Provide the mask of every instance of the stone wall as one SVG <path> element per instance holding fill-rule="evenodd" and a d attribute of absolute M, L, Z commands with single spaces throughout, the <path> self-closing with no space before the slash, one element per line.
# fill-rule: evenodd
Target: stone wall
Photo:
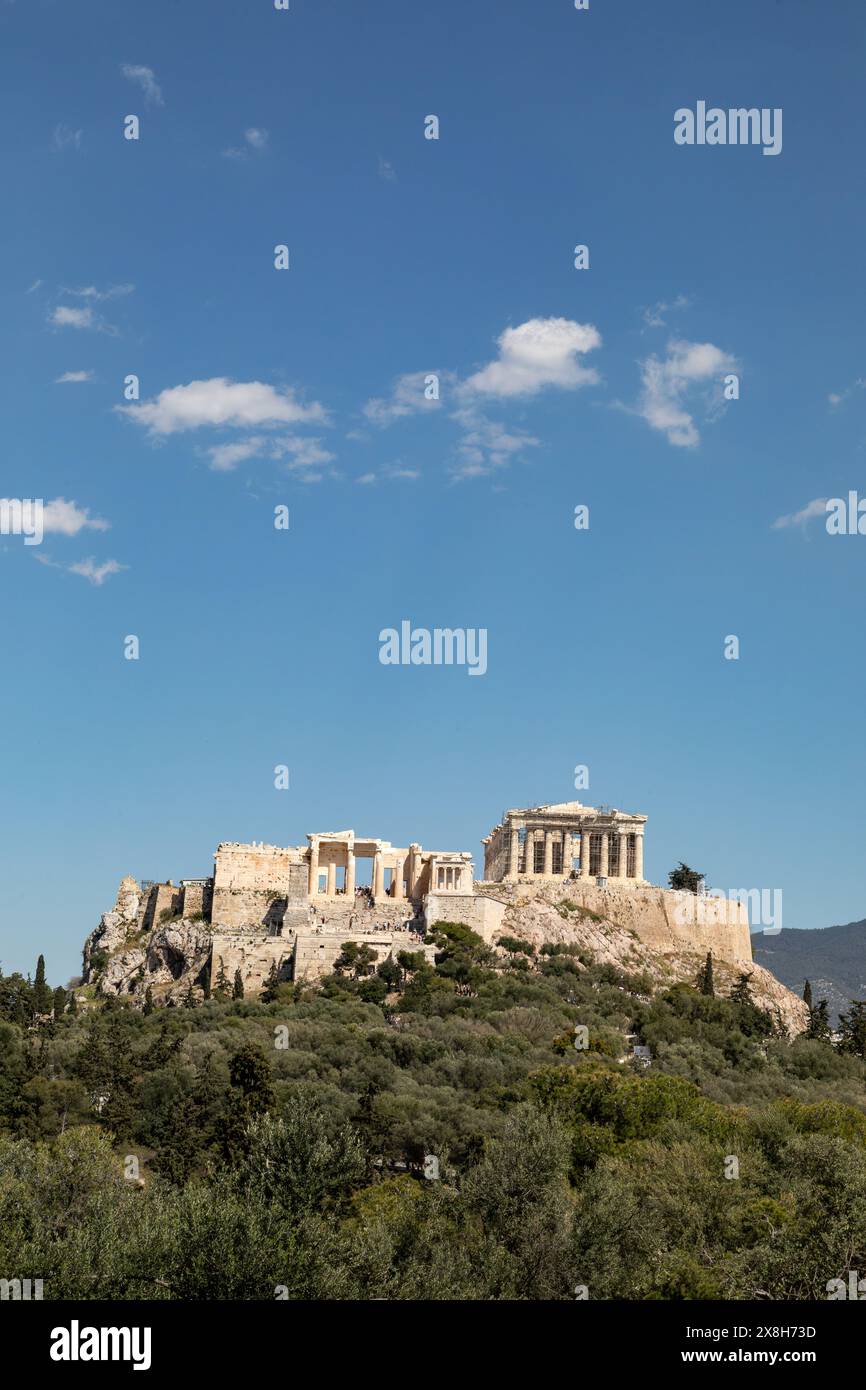
<path fill-rule="evenodd" d="M 213 880 L 198 881 L 182 882 L 182 911 L 185 918 L 201 915 L 210 920 L 213 898 Z"/>
<path fill-rule="evenodd" d="M 274 931 L 281 926 L 287 907 L 305 902 L 308 888 L 308 867 L 297 849 L 265 845 L 245 845 L 225 843 L 218 846 L 215 858 L 215 871 L 211 915 L 214 926 L 231 928 L 256 927 Z"/>
<path fill-rule="evenodd" d="M 358 945 L 367 944 L 375 956 L 376 963 L 380 963 L 390 956 L 396 957 L 403 951 L 414 953 L 421 952 L 431 961 L 434 948 L 426 947 L 414 933 L 395 931 L 346 935 L 339 932 L 299 933 L 296 939 L 294 966 L 294 979 L 312 982 L 331 972 L 344 944 L 348 941 Z"/>
<path fill-rule="evenodd" d="M 255 996 L 260 992 L 269 975 L 272 964 L 276 963 L 282 977 L 291 980 L 294 951 L 294 937 L 265 937 L 255 932 L 233 932 L 229 934 L 214 933 L 211 940 L 211 991 L 215 990 L 221 962 L 230 988 L 233 983 L 236 970 L 240 969 L 246 996 Z"/>
<path fill-rule="evenodd" d="M 496 884 L 489 895 L 474 894 L 432 893 L 426 898 L 425 917 L 428 931 L 436 921 L 460 922 L 477 932 L 487 943 L 494 941 L 502 928 L 502 923 L 508 903 L 507 890 L 499 892 L 501 885 Z"/>
<path fill-rule="evenodd" d="M 641 884 L 610 885 L 601 889 L 592 881 L 570 879 L 548 889 L 552 902 L 560 898 L 581 906 L 622 928 L 633 931 L 643 943 L 653 950 L 668 954 L 680 951 L 711 952 L 720 960 L 749 962 L 752 958 L 749 922 L 745 904 L 733 900 L 699 896 Z M 529 882 L 512 885 L 494 884 L 476 884 L 476 895 L 500 902 L 519 904 L 538 895 L 540 885 Z M 480 931 L 487 941 L 492 939 L 484 929 Z"/>

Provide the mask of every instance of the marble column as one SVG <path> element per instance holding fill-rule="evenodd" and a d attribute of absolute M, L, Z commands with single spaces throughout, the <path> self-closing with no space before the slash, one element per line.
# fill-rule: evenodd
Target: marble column
<path fill-rule="evenodd" d="M 309 863 L 309 873 L 308 892 L 311 897 L 318 895 L 319 842 L 318 838 L 314 836 L 311 841 Z"/>
<path fill-rule="evenodd" d="M 384 894 L 384 866 L 383 853 L 381 849 L 377 848 L 374 855 L 373 876 L 373 896 L 376 900 L 380 899 Z"/>
<path fill-rule="evenodd" d="M 534 831 L 527 830 L 526 834 L 524 847 L 525 851 L 525 875 L 528 876 L 534 875 Z"/>
<path fill-rule="evenodd" d="M 420 845 L 414 842 L 410 849 L 409 866 L 409 890 L 410 896 L 415 894 L 421 871 L 421 852 Z"/>
<path fill-rule="evenodd" d="M 544 830 L 544 849 L 543 872 L 546 877 L 551 877 L 553 872 L 552 862 L 553 856 L 553 832 L 550 830 Z"/>
<path fill-rule="evenodd" d="M 599 876 L 607 877 L 609 870 L 609 830 L 602 831 L 601 850 L 599 869 Z"/>
<path fill-rule="evenodd" d="M 590 877 L 590 838 L 591 832 L 587 826 L 581 827 L 580 852 L 580 877 L 584 879 Z"/>
<path fill-rule="evenodd" d="M 644 838 L 642 833 L 635 834 L 635 872 L 634 876 L 636 880 L 643 881 L 644 877 L 643 849 L 644 843 Z"/>
<path fill-rule="evenodd" d="M 356 868 L 354 851 L 352 846 L 348 844 L 347 849 L 345 880 L 345 893 L 347 897 L 354 898 L 356 882 Z"/>
<path fill-rule="evenodd" d="M 572 871 L 573 843 L 571 831 L 566 829 L 562 834 L 562 854 L 561 871 L 564 877 L 568 877 Z"/>
<path fill-rule="evenodd" d="M 336 894 L 336 862 L 332 859 L 327 866 L 327 896 L 333 898 Z"/>
<path fill-rule="evenodd" d="M 404 866 L 402 862 L 398 862 L 394 870 L 394 882 L 395 884 L 394 897 L 398 899 L 405 899 L 404 872 Z"/>
<path fill-rule="evenodd" d="M 510 833 L 509 862 L 508 878 L 515 879 L 518 877 L 519 865 L 519 831 L 515 826 Z"/>
<path fill-rule="evenodd" d="M 629 877 L 628 872 L 628 847 L 629 837 L 628 833 L 620 833 L 619 838 L 619 877 L 624 879 Z"/>

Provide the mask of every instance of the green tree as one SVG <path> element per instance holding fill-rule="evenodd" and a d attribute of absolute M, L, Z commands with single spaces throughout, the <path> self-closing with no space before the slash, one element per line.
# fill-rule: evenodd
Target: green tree
<path fill-rule="evenodd" d="M 668 879 L 671 889 L 690 892 L 696 894 L 704 877 L 702 873 L 692 869 L 681 860 L 676 868 L 669 872 Z"/>
<path fill-rule="evenodd" d="M 54 991 L 52 1001 L 53 1014 L 55 1019 L 59 1019 L 65 1012 L 67 1007 L 68 997 L 66 989 L 62 986 L 58 986 Z"/>
<path fill-rule="evenodd" d="M 840 1038 L 838 1046 L 840 1052 L 852 1054 L 866 1059 L 866 1001 L 852 1000 L 848 1011 L 840 1015 L 839 1026 Z"/>
<path fill-rule="evenodd" d="M 42 1015 L 49 1014 L 53 1007 L 53 999 L 52 992 L 46 981 L 44 956 L 40 954 L 37 962 L 36 975 L 33 987 L 33 1001 L 34 1013 Z"/>
<path fill-rule="evenodd" d="M 244 986 L 240 968 L 237 968 L 234 975 L 232 991 L 232 1000 L 240 1000 L 244 998 Z"/>
<path fill-rule="evenodd" d="M 802 997 L 808 1008 L 812 1008 L 812 990 L 810 981 L 806 978 Z"/>
<path fill-rule="evenodd" d="M 152 985 L 148 984 L 146 988 L 143 1007 L 142 1011 L 144 1016 L 150 1016 L 154 1011 L 154 1005 Z"/>
<path fill-rule="evenodd" d="M 698 974 L 697 987 L 700 993 L 705 996 L 714 997 L 714 981 L 712 952 L 708 952 L 705 963 Z"/>
<path fill-rule="evenodd" d="M 750 984 L 751 979 L 754 972 L 741 972 L 738 976 L 736 983 L 732 989 L 729 997 L 732 1003 L 751 1005 L 753 1002 Z"/>
<path fill-rule="evenodd" d="M 829 1016 L 828 1003 L 826 999 L 820 999 L 816 1005 L 809 1007 L 809 1022 L 805 1036 L 811 1039 L 825 1042 L 830 1040 L 832 1032 Z"/>
<path fill-rule="evenodd" d="M 214 997 L 220 1000 L 225 1000 L 229 998 L 231 993 L 229 982 L 225 971 L 223 958 L 219 957 L 219 965 L 214 992 Z"/>

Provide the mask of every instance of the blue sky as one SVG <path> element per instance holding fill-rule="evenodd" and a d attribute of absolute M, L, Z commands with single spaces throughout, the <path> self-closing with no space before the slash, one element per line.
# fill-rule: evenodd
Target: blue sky
<path fill-rule="evenodd" d="M 220 839 L 302 843 L 308 830 L 343 829 L 473 853 L 505 807 L 574 798 L 574 765 L 591 769 L 584 800 L 648 813 L 646 873 L 658 883 L 681 857 L 719 888 L 782 888 L 785 926 L 814 927 L 866 916 L 862 884 L 864 536 L 829 537 L 819 504 L 865 486 L 863 9 L 855 0 L 784 3 L 594 0 L 586 13 L 563 1 L 296 1 L 282 14 L 267 0 L 152 0 L 148 6 L 20 0 L 0 6 L 4 364 L 0 379 L 5 436 L 2 495 L 50 501 L 42 545 L 1 536 L 6 664 L 0 695 L 6 738 L 0 870 L 0 962 L 27 971 L 43 949 L 54 982 L 78 969 L 82 939 L 112 902 L 119 878 L 204 876 Z M 697 104 L 783 109 L 783 151 L 674 144 L 674 111 Z M 378 633 L 399 623 L 488 630 L 488 669 L 382 666 Z M 139 375 L 141 398 L 124 411 L 123 378 Z M 719 383 L 733 370 L 741 399 L 724 404 Z M 423 378 L 439 375 L 440 402 L 424 405 Z M 275 245 L 289 245 L 290 270 L 274 270 Z M 139 115 L 140 140 L 122 138 L 126 115 Z M 574 270 L 574 245 L 589 246 L 590 269 Z M 740 637 L 740 660 L 723 659 L 726 635 Z M 275 765 L 290 767 L 290 789 L 274 789 Z M 290 508 L 290 530 L 273 529 L 277 505 Z M 124 660 L 124 637 L 139 638 L 140 660 Z M 574 529 L 576 505 L 590 507 L 589 530 Z M 423 138 L 429 114 L 440 118 L 439 140 Z"/>

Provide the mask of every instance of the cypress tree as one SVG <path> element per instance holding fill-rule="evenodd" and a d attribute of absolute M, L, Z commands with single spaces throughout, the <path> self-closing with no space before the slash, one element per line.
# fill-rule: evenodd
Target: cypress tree
<path fill-rule="evenodd" d="M 803 999 L 809 1009 L 811 1010 L 812 1004 L 812 990 L 810 981 L 806 979 L 803 991 Z"/>
<path fill-rule="evenodd" d="M 33 1003 L 35 1014 L 46 1014 L 51 1012 L 53 1007 L 53 995 L 46 982 L 44 957 L 41 953 L 38 958 L 35 981 L 33 987 Z"/>
<path fill-rule="evenodd" d="M 822 1041 L 829 1041 L 831 1037 L 831 1029 L 828 1010 L 828 1004 L 826 999 L 822 999 L 813 1007 L 809 1008 L 809 1023 L 805 1036 L 810 1039 Z"/>
<path fill-rule="evenodd" d="M 244 998 L 244 986 L 239 967 L 235 972 L 232 991 L 232 1000 L 239 1000 Z"/>
<path fill-rule="evenodd" d="M 148 1016 L 153 1013 L 154 1009 L 153 995 L 152 986 L 149 984 L 146 988 L 143 1009 L 142 1011 L 144 1016 Z"/>
<path fill-rule="evenodd" d="M 714 982 L 712 952 L 708 952 L 705 963 L 698 976 L 698 988 L 701 994 L 710 997 L 714 997 Z"/>

